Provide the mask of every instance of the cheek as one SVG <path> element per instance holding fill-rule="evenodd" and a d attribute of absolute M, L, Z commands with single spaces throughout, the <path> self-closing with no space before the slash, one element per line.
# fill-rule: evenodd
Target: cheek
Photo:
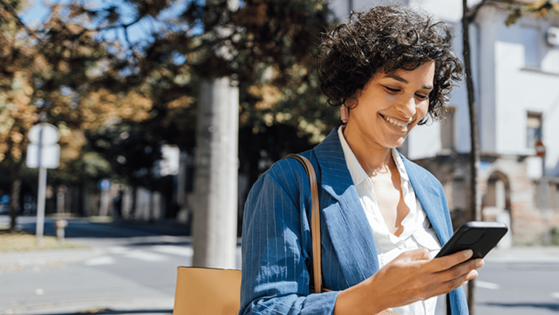
<path fill-rule="evenodd" d="M 416 115 L 417 113 L 418 120 L 421 120 L 427 114 L 429 107 L 429 102 L 427 101 L 422 103 L 417 107 Z"/>

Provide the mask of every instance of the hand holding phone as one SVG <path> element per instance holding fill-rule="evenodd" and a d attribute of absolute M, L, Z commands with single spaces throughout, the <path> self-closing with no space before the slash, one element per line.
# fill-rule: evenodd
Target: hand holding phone
<path fill-rule="evenodd" d="M 508 230 L 506 224 L 498 222 L 470 221 L 458 228 L 455 233 L 448 242 L 444 245 L 435 258 L 446 256 L 460 251 L 470 249 L 473 251 L 473 255 L 470 259 L 484 258 L 488 252 L 495 247 L 501 238 L 505 235 Z"/>

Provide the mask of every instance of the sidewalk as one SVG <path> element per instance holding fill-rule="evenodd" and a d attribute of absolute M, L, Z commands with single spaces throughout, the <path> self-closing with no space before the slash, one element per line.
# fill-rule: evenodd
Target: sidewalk
<path fill-rule="evenodd" d="M 531 247 L 513 247 L 509 249 L 493 249 L 485 258 L 486 262 L 514 263 L 559 263 L 559 247 L 550 247 L 535 246 Z"/>
<path fill-rule="evenodd" d="M 18 252 L 10 252 L 0 253 L 0 271 L 24 268 L 48 266 L 63 264 L 70 264 L 82 261 L 106 254 L 104 250 L 96 248 L 89 248 L 87 249 L 71 249 L 49 250 L 24 251 Z"/>

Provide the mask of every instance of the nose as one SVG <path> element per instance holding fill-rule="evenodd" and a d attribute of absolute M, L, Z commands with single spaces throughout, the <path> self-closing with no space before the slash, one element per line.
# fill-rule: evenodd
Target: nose
<path fill-rule="evenodd" d="M 417 106 L 415 97 L 411 96 L 413 97 L 406 97 L 406 99 L 402 100 L 398 106 L 396 106 L 397 111 L 398 111 L 402 114 L 405 119 L 410 119 L 415 116 L 416 110 L 416 106 Z"/>

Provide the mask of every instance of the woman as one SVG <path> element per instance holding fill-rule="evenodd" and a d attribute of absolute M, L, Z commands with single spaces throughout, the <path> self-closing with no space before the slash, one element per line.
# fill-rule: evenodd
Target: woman
<path fill-rule="evenodd" d="M 462 65 L 450 49 L 452 36 L 447 26 L 404 7 L 374 7 L 366 12 L 352 14 L 350 22 L 339 26 L 324 37 L 317 60 L 322 87 L 330 105 L 340 106 L 345 125 L 335 129 L 315 149 L 301 153 L 311 161 L 318 174 L 321 215 L 323 284 L 332 292 L 309 294 L 312 271 L 312 250 L 309 215 L 311 205 L 308 179 L 302 166 L 293 159 L 284 159 L 273 165 L 253 186 L 245 207 L 243 234 L 243 265 L 240 314 L 374 314 L 387 309 L 402 314 L 434 314 L 437 296 L 448 293 L 452 314 L 468 314 L 462 285 L 477 276 L 476 269 L 484 265 L 481 259 L 468 261 L 472 251 L 465 251 L 433 260 L 434 255 L 453 233 L 446 200 L 441 185 L 430 173 L 404 158 L 395 150 L 415 126 L 424 122 L 428 114 L 435 119 L 443 116 L 446 102 L 454 81 L 460 78 Z"/>

